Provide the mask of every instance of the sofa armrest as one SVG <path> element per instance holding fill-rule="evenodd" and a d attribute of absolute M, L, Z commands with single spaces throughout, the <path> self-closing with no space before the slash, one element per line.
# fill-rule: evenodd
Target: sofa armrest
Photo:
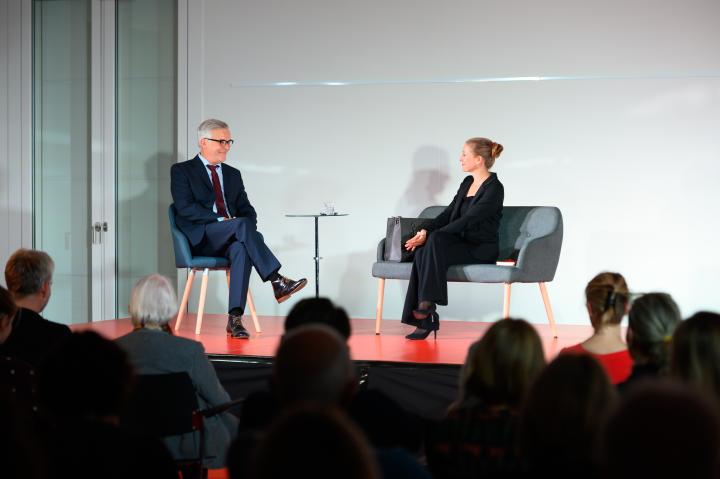
<path fill-rule="evenodd" d="M 377 261 L 384 261 L 385 242 L 385 238 L 382 238 L 379 242 L 377 247 L 376 260 Z"/>

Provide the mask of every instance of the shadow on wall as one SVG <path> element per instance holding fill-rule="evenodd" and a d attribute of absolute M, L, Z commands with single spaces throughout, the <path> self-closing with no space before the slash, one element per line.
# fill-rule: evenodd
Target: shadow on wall
<path fill-rule="evenodd" d="M 173 249 L 167 214 L 168 208 L 172 201 L 170 193 L 170 167 L 176 161 L 172 153 L 160 153 L 149 157 L 144 161 L 144 177 L 131 173 L 121 180 L 129 183 L 118 187 L 119 192 L 126 190 L 118 203 L 118 266 L 120 305 L 125 304 L 134 281 L 143 276 L 156 272 L 167 276 L 174 282 L 178 276 L 175 266 Z"/>
<path fill-rule="evenodd" d="M 450 177 L 449 173 L 450 161 L 448 153 L 439 147 L 431 145 L 421 146 L 413 155 L 412 164 L 412 175 L 409 182 L 394 211 L 395 215 L 407 217 L 416 217 L 424 207 L 445 203 L 440 198 Z"/>
<path fill-rule="evenodd" d="M 377 281 L 371 275 L 371 271 L 372 265 L 375 260 L 376 252 L 375 247 L 371 250 L 358 251 L 344 255 L 347 259 L 347 265 L 340 281 L 339 290 L 337 301 L 350 314 L 362 318 L 374 318 L 375 312 L 374 307 L 368 307 L 369 298 L 375 298 L 377 285 Z M 351 312 L 359 312 L 354 315 Z"/>

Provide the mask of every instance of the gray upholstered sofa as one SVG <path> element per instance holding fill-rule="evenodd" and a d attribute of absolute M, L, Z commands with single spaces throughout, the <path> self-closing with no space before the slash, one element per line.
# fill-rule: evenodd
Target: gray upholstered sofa
<path fill-rule="evenodd" d="M 472 264 L 451 266 L 448 271 L 448 281 L 486 283 L 504 283 L 503 317 L 509 317 L 511 285 L 516 282 L 525 283 L 538 283 L 553 336 L 557 336 L 555 323 L 545 283 L 553 280 L 557 268 L 562 244 L 563 230 L 562 214 L 557 207 L 531 206 L 505 206 L 503 210 L 503 214 L 500 226 L 500 253 L 499 260 L 512 260 L 516 264 Z M 372 267 L 372 275 L 379 279 L 376 318 L 376 334 L 380 334 L 384 295 L 385 279 L 409 279 L 412 264 L 383 261 L 385 244 L 384 238 L 379 241 L 377 249 L 377 260 Z M 444 206 L 430 206 L 421 212 L 420 217 L 433 218 L 443 210 Z"/>

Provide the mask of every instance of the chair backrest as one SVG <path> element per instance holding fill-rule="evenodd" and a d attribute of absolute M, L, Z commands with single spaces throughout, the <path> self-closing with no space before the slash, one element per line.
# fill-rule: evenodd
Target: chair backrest
<path fill-rule="evenodd" d="M 504 206 L 499 231 L 499 260 L 512 259 L 517 261 L 517 266 L 535 280 L 540 281 L 552 281 L 557 268 L 561 249 L 563 233 L 563 224 L 562 215 L 559 209 L 555 207 L 537 206 Z M 434 218 L 446 208 L 442 206 L 431 206 L 426 208 L 420 213 L 420 217 L 427 218 Z"/>
<path fill-rule="evenodd" d="M 197 431 L 196 414 L 199 407 L 195 387 L 188 373 L 184 372 L 147 375 L 137 375 L 133 392 L 131 396 L 127 410 L 123 417 L 123 424 L 128 427 L 154 437 L 160 438 L 170 436 L 175 436 Z"/>
<path fill-rule="evenodd" d="M 168 208 L 168 213 L 170 229 L 173 242 L 176 267 L 179 268 L 187 268 L 191 266 L 193 256 L 191 250 L 189 242 L 184 233 L 177 227 L 175 219 L 177 212 L 173 203 Z"/>

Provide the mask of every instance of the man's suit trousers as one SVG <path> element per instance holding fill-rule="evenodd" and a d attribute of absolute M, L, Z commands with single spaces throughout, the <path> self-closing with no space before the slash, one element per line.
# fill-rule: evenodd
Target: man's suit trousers
<path fill-rule="evenodd" d="M 274 273 L 280 269 L 281 264 L 265 243 L 262 235 L 257 231 L 255 220 L 247 218 L 234 218 L 234 219 L 205 225 L 205 235 L 201 243 L 194 250 L 195 254 L 207 256 L 224 256 L 230 261 L 230 279 L 228 311 L 238 308 L 244 312 L 251 268 L 254 266 L 260 277 L 265 281 Z"/>

